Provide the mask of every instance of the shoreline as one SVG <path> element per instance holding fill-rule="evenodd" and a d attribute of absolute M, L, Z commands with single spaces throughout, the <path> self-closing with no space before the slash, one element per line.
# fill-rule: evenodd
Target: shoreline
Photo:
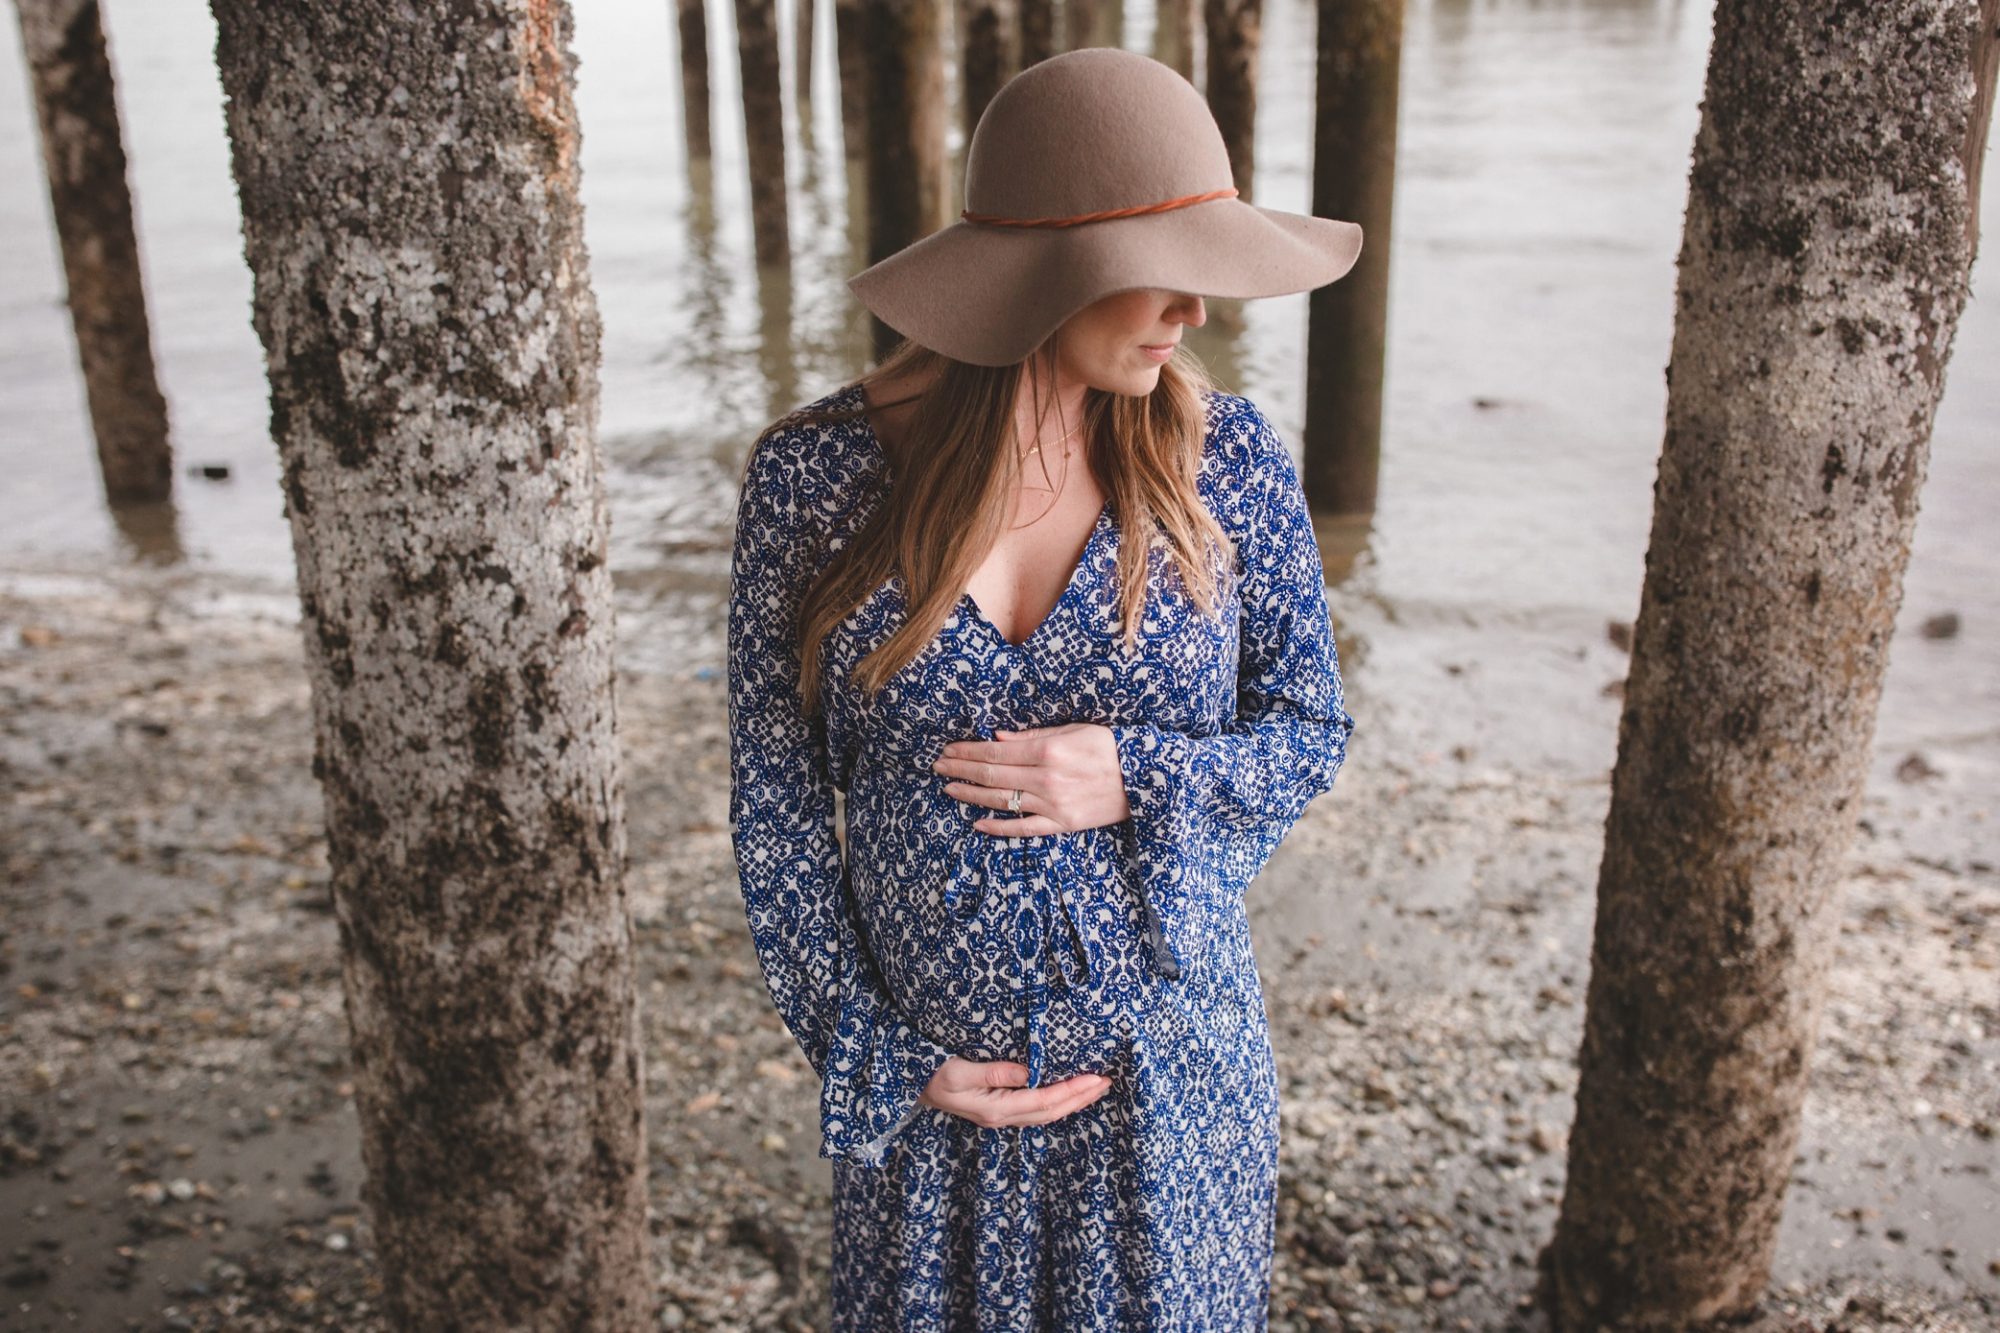
<path fill-rule="evenodd" d="M 8 892 L 0 1190 L 15 1224 L 9 1327 L 382 1328 L 360 1187 L 336 946 L 292 590 L 241 576 L 20 558 L 0 562 L 0 763 Z M 1282 1083 L 1281 1186 L 1272 1329 L 1541 1329 L 1523 1304 L 1559 1201 L 1607 786 L 1602 775 L 1514 768 L 1441 745 L 1386 707 L 1251 890 L 1251 916 Z M 1993 1120 L 2000 1084 L 2000 876 L 1983 852 L 1999 741 L 1975 733 L 1898 777 L 1899 755 L 1878 756 L 1839 902 L 1835 955 L 1764 1327 L 1978 1329 L 2000 1318 L 2000 1208 Z M 646 1058 L 652 1216 L 666 1328 L 818 1328 L 824 1299 L 830 1175 L 817 1155 L 812 1075 L 769 1004 L 743 924 L 728 837 L 724 681 L 706 666 L 677 677 L 619 670 L 633 912 Z"/>

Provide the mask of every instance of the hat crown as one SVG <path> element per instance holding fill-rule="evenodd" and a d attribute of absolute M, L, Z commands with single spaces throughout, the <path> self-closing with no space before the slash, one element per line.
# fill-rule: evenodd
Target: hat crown
<path fill-rule="evenodd" d="M 1203 95 L 1172 67 L 1139 53 L 1114 47 L 1070 51 L 1039 62 L 1018 74 L 994 95 L 976 126 L 966 156 L 966 208 L 972 213 L 1014 218 L 1063 217 L 1147 205 L 1231 187 L 1234 181 L 1223 137 Z"/>

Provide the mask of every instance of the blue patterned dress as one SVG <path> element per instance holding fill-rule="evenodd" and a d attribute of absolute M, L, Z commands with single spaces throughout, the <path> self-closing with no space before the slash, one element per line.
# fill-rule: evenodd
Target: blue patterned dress
<path fill-rule="evenodd" d="M 794 617 L 802 592 L 878 503 L 889 470 L 869 422 L 778 423 L 753 446 L 737 514 L 728 633 L 733 838 L 749 926 L 772 999 L 821 1080 L 821 1151 L 834 1170 L 833 1329 L 1249 1331 L 1266 1327 L 1278 1150 L 1277 1078 L 1244 905 L 1244 888 L 1343 763 L 1349 732 L 1319 550 L 1289 448 L 1250 400 L 1220 392 L 1207 397 L 1199 492 L 1238 546 L 1219 617 L 1206 619 L 1184 591 L 1160 535 L 1149 546 L 1148 605 L 1136 653 L 1117 642 L 1115 561 L 1121 532 L 1107 500 L 1061 600 L 1026 641 L 1012 645 L 965 595 L 930 644 L 871 700 L 847 682 L 850 668 L 903 622 L 903 584 L 891 576 L 830 633 L 822 648 L 820 712 L 801 715 Z M 1052 835 L 1000 836 L 970 826 L 995 810 L 950 796 L 931 765 L 948 741 L 1079 720 L 1112 729 L 1132 816 L 1116 824 Z M 1044 1126 L 986 1128 L 916 1100 L 948 1054 L 1025 1062 L 1036 1086 L 1088 1070 L 1110 1074 L 1112 1088 L 1087 1107 Z M 862 391 L 852 384 L 807 405 L 809 410 L 860 408 Z M 836 829 L 836 790 L 844 792 L 845 856 Z"/>

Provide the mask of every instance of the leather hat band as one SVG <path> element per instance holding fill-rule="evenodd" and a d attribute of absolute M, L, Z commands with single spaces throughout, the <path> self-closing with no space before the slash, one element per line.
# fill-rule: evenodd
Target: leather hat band
<path fill-rule="evenodd" d="M 991 214 L 979 214 L 963 209 L 960 216 L 964 221 L 987 225 L 1038 228 L 1060 228 L 1113 219 L 1169 211 L 1220 198 L 1235 197 L 1239 192 L 1232 186 L 1148 204 L 1061 217 L 1043 218 L 1014 218 Z"/>

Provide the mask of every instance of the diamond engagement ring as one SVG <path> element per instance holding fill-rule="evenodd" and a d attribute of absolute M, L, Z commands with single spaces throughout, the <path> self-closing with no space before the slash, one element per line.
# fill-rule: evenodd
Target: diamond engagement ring
<path fill-rule="evenodd" d="M 1011 789 L 1008 805 L 1009 813 L 1019 814 L 1023 794 L 1021 789 Z"/>

